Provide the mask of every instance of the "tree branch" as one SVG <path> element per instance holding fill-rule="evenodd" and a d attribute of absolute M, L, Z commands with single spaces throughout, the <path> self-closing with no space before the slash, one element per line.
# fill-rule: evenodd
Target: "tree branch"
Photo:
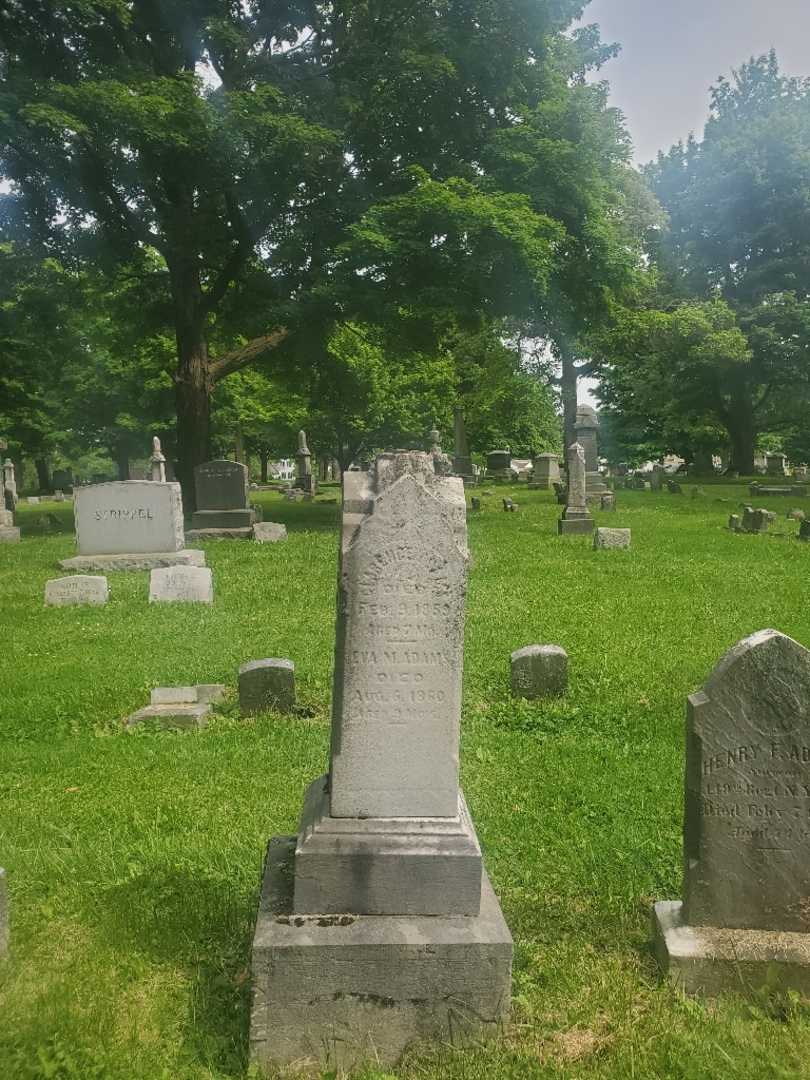
<path fill-rule="evenodd" d="M 233 193 L 226 190 L 224 196 L 228 213 L 236 235 L 236 244 L 214 282 L 204 295 L 202 307 L 205 313 L 211 313 L 222 300 L 231 284 L 235 281 L 253 251 L 254 241 L 248 225 Z"/>
<path fill-rule="evenodd" d="M 247 366 L 267 352 L 279 346 L 289 335 L 288 328 L 281 327 L 271 333 L 258 337 L 214 360 L 209 363 L 209 378 L 213 385 L 228 375 Z"/>

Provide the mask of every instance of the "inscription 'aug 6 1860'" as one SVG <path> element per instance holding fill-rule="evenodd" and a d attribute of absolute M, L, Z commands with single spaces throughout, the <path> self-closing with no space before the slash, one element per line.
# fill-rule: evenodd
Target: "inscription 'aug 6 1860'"
<path fill-rule="evenodd" d="M 722 659 L 702 690 L 688 700 L 685 833 L 685 916 L 690 924 L 734 928 L 807 931 L 810 927 L 810 653 L 797 642 L 770 629 L 742 641 Z"/>

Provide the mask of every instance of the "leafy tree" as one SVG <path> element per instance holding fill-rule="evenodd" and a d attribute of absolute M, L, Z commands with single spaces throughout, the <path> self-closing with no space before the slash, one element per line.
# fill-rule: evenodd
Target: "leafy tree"
<path fill-rule="evenodd" d="M 681 365 L 679 374 L 692 382 L 679 395 L 697 401 L 702 393 L 711 419 L 727 430 L 735 469 L 751 474 L 758 433 L 777 430 L 795 410 L 797 399 L 808 400 L 807 329 L 810 324 L 810 188 L 806 149 L 810 139 L 810 80 L 791 79 L 781 74 L 774 52 L 745 63 L 730 79 L 721 78 L 711 93 L 711 115 L 701 140 L 678 144 L 644 171 L 670 218 L 653 255 L 661 275 L 662 307 L 694 301 L 676 321 L 688 320 L 690 310 L 698 315 L 723 310 L 724 332 L 709 330 L 700 363 Z M 613 401 L 625 403 L 618 390 L 617 373 L 622 365 L 618 361 L 609 376 Z M 722 394 L 710 389 L 720 379 L 725 380 Z M 724 309 L 712 304 L 722 298 Z"/>

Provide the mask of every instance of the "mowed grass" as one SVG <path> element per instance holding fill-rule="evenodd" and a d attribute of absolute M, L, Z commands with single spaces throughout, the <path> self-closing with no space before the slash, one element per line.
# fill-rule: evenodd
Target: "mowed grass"
<path fill-rule="evenodd" d="M 21 506 L 22 545 L 0 547 L 0 862 L 8 871 L 12 905 L 12 958 L 0 967 L 0 1078 L 74 1080 L 206 1080 L 247 1077 L 250 944 L 263 851 L 270 835 L 295 831 L 305 785 L 327 767 L 339 507 L 292 503 L 264 494 L 265 519 L 286 522 L 290 540 L 279 545 L 205 544 L 216 587 L 213 607 L 148 605 L 148 573 L 110 574 L 111 600 L 105 609 L 44 609 L 43 584 L 73 550 L 70 505 Z M 748 494 L 743 486 L 706 485 L 699 497 L 619 491 L 616 514 L 596 514 L 600 524 L 632 527 L 633 550 L 593 552 L 588 538 L 557 538 L 558 509 L 548 494 L 500 487 L 469 520 L 472 562 L 467 612 L 462 774 L 489 870 L 516 942 L 512 1021 L 498 1039 L 463 1052 L 440 1047 L 415 1052 L 394 1069 L 366 1069 L 363 1080 L 387 1078 L 785 1078 L 810 1077 L 810 1011 L 802 1001 L 745 992 L 711 1003 L 688 1000 L 660 982 L 650 948 L 649 905 L 680 894 L 683 729 L 686 695 L 700 685 L 726 648 L 753 631 L 772 625 L 810 646 L 810 546 L 795 541 L 798 525 L 783 516 L 795 504 L 810 513 L 810 500 L 755 500 L 781 513 L 771 536 L 738 536 L 724 529 L 728 515 Z M 230 701 L 203 733 L 124 735 L 120 719 L 147 702 L 152 686 L 222 681 L 234 687 L 239 664 L 266 655 L 295 660 L 301 716 L 242 719 Z M 507 692 L 510 651 L 536 641 L 561 644 L 571 656 L 571 692 L 557 703 L 516 703 Z M 521 504 L 514 516 L 499 509 L 505 493 Z"/>

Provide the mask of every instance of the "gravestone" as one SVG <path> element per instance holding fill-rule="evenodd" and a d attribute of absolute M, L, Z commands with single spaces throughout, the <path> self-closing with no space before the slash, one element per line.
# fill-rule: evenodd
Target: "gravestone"
<path fill-rule="evenodd" d="M 194 686 L 174 687 L 157 687 L 151 691 L 150 704 L 132 714 L 124 720 L 124 726 L 128 731 L 143 725 L 150 725 L 159 729 L 183 731 L 205 728 L 212 712 L 212 705 L 223 700 L 226 690 L 223 684 L 199 684 Z"/>
<path fill-rule="evenodd" d="M 785 477 L 786 471 L 786 456 L 780 453 L 766 454 L 766 471 L 768 475 L 779 476 Z"/>
<path fill-rule="evenodd" d="M 273 543 L 285 540 L 287 539 L 287 530 L 285 525 L 273 522 L 256 522 L 253 527 L 253 540 L 259 543 Z"/>
<path fill-rule="evenodd" d="M 78 605 L 101 606 L 107 603 L 109 595 L 107 578 L 103 576 L 75 575 L 47 581 L 45 587 L 45 606 L 67 606 Z"/>
<path fill-rule="evenodd" d="M 68 491 L 72 489 L 74 484 L 74 480 L 72 470 L 68 469 L 58 469 L 53 472 L 51 480 L 55 489 L 64 491 Z"/>
<path fill-rule="evenodd" d="M 20 542 L 20 529 L 14 526 L 14 517 L 13 512 L 9 509 L 4 509 L 0 508 L 0 543 L 16 543 Z"/>
<path fill-rule="evenodd" d="M 631 530 L 626 528 L 607 528 L 601 527 L 596 529 L 593 546 L 594 550 L 605 549 L 626 549 L 631 547 Z"/>
<path fill-rule="evenodd" d="M 152 569 L 150 577 L 149 603 L 168 602 L 213 603 L 213 589 L 212 572 L 209 568 L 183 565 Z"/>
<path fill-rule="evenodd" d="M 737 532 L 742 531 L 742 520 L 740 515 L 734 514 L 729 516 L 728 527 L 731 531 Z"/>
<path fill-rule="evenodd" d="M 601 510 L 612 512 L 616 510 L 616 501 L 614 493 L 610 492 L 607 492 L 601 495 Z"/>
<path fill-rule="evenodd" d="M 0 960 L 4 959 L 8 954 L 10 937 L 9 916 L 9 906 L 7 880 L 6 872 L 4 868 L 0 867 Z"/>
<path fill-rule="evenodd" d="M 475 483 L 472 461 L 469 449 L 464 418 L 462 408 L 457 405 L 454 409 L 454 443 L 453 470 L 456 475 L 461 477 L 465 484 Z"/>
<path fill-rule="evenodd" d="M 676 481 L 672 480 L 667 480 L 666 483 L 667 489 L 670 494 L 682 494 L 682 487 L 680 483 Z"/>
<path fill-rule="evenodd" d="M 741 641 L 721 659 L 702 689 L 689 697 L 686 736 L 683 902 L 659 902 L 654 909 L 656 952 L 664 970 L 687 991 L 712 993 L 732 989 L 749 990 L 764 987 L 810 992 L 810 663 L 810 654 L 802 645 L 774 630 L 763 630 Z"/>
<path fill-rule="evenodd" d="M 747 504 L 743 509 L 741 525 L 741 531 L 749 533 L 763 533 L 767 532 L 771 520 L 768 512 L 763 509 L 755 509 Z"/>
<path fill-rule="evenodd" d="M 587 507 L 585 458 L 583 449 L 578 442 L 569 447 L 567 456 L 568 472 L 568 484 L 566 508 L 558 522 L 558 535 L 590 534 L 595 526 Z"/>
<path fill-rule="evenodd" d="M 517 504 L 515 504 L 511 498 L 504 498 L 502 502 L 504 512 L 515 512 L 517 509 Z"/>
<path fill-rule="evenodd" d="M 347 1070 L 372 1057 L 380 1067 L 393 1062 L 413 1043 L 424 1038 L 446 1043 L 464 1042 L 500 1025 L 508 1013 L 512 946 L 510 936 L 482 866 L 480 848 L 457 780 L 467 554 L 464 488 L 460 477 L 437 476 L 428 453 L 399 452 L 379 456 L 371 470 L 344 474 L 330 772 L 308 788 L 298 838 L 276 837 L 269 846 L 252 959 L 254 994 L 250 1036 L 252 1060 L 261 1068 L 312 1061 Z"/>
<path fill-rule="evenodd" d="M 663 466 L 659 464 L 655 464 L 650 475 L 650 485 L 651 491 L 658 492 L 662 490 L 665 477 Z"/>
<path fill-rule="evenodd" d="M 151 480 L 155 482 L 166 483 L 166 459 L 162 452 L 161 445 L 159 437 L 155 436 L 153 439 L 153 448 L 151 460 Z"/>
<path fill-rule="evenodd" d="M 552 487 L 555 494 L 555 500 L 558 505 L 566 506 L 567 502 L 567 488 L 565 484 L 559 481 L 557 482 L 553 482 Z"/>
<path fill-rule="evenodd" d="M 18 498 L 14 464 L 9 457 L 4 461 L 3 470 L 3 482 L 4 508 L 13 511 L 16 509 Z"/>
<path fill-rule="evenodd" d="M 226 459 L 222 459 L 200 464 L 194 469 L 196 504 L 197 508 L 192 516 L 192 528 L 186 535 L 187 540 L 250 538 L 256 516 L 249 503 L 249 470 L 244 464 Z"/>
<path fill-rule="evenodd" d="M 26 501 L 30 505 L 40 505 L 40 496 L 29 496 Z"/>
<path fill-rule="evenodd" d="M 565 693 L 568 683 L 568 656 L 564 649 L 555 645 L 529 645 L 512 653 L 510 659 L 511 689 L 514 696 L 530 700 L 561 695 Z"/>
<path fill-rule="evenodd" d="M 240 667 L 238 680 L 240 709 L 242 715 L 253 715 L 269 709 L 283 713 L 292 712 L 296 702 L 294 663 L 290 659 L 276 658 L 270 658 L 248 662 Z"/>
<path fill-rule="evenodd" d="M 75 490 L 74 509 L 78 556 L 61 561 L 60 566 L 68 570 L 97 569 L 103 571 L 145 569 L 178 564 L 204 565 L 203 552 L 184 549 L 183 509 L 180 484 L 148 481 L 122 481 L 80 487 Z"/>
<path fill-rule="evenodd" d="M 804 521 L 806 517 L 805 513 L 802 509 L 794 508 L 787 513 L 787 518 L 791 520 Z"/>
<path fill-rule="evenodd" d="M 481 511 L 481 499 L 478 497 L 471 497 L 471 509 L 475 512 Z"/>
<path fill-rule="evenodd" d="M 583 449 L 586 472 L 586 495 L 591 496 L 597 496 L 607 490 L 607 486 L 599 471 L 598 448 L 598 436 L 599 420 L 595 409 L 591 406 L 584 404 L 578 406 L 574 426 L 575 440 Z"/>
<path fill-rule="evenodd" d="M 317 488 L 316 480 L 312 472 L 312 462 L 311 453 L 307 444 L 306 432 L 302 430 L 298 434 L 298 449 L 296 455 L 296 474 L 295 487 L 300 490 L 310 495 L 315 495 Z"/>
<path fill-rule="evenodd" d="M 530 489 L 551 490 L 555 482 L 560 481 L 559 456 L 552 453 L 544 453 L 533 457 L 532 477 L 529 485 Z"/>
<path fill-rule="evenodd" d="M 511 463 L 512 457 L 511 450 L 494 450 L 489 452 L 486 456 L 486 476 L 488 480 L 495 480 L 510 481 L 514 478 L 512 476 Z"/>
<path fill-rule="evenodd" d="M 430 433 L 430 444 L 429 451 L 433 461 L 434 471 L 439 475 L 451 475 L 453 471 L 453 464 L 451 458 L 443 452 L 439 430 L 434 427 Z"/>
<path fill-rule="evenodd" d="M 772 497 L 776 496 L 789 497 L 805 497 L 808 492 L 807 486 L 798 484 L 779 486 L 752 483 L 749 487 L 749 492 L 751 496 L 755 496 Z"/>

